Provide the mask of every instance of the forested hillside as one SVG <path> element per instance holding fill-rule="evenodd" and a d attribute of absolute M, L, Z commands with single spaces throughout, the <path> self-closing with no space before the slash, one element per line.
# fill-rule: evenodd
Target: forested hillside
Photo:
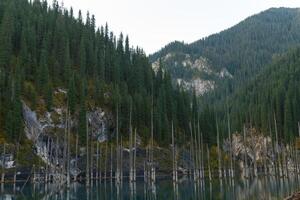
<path fill-rule="evenodd" d="M 181 42 L 175 42 L 171 43 L 158 52 L 149 57 L 152 62 L 160 58 L 163 62 L 166 55 L 175 54 L 186 54 L 191 56 L 189 57 L 205 58 L 209 64 L 207 67 L 218 75 L 225 69 L 229 71 L 229 76 L 220 78 L 216 76 L 198 76 L 203 81 L 214 81 L 212 89 L 208 90 L 200 97 L 201 101 L 200 107 L 202 115 L 217 115 L 217 120 L 220 124 L 222 135 L 226 136 L 228 133 L 227 127 L 228 119 L 232 125 L 232 131 L 241 130 L 244 124 L 249 124 L 263 129 L 265 133 L 269 133 L 269 126 L 274 133 L 274 115 L 277 123 L 281 138 L 287 139 L 296 134 L 297 122 L 299 120 L 298 113 L 298 108 L 297 71 L 297 51 L 284 56 L 279 62 L 279 56 L 300 45 L 300 20 L 299 9 L 295 8 L 272 8 L 253 16 L 249 17 L 233 27 L 190 44 L 185 44 Z M 178 68 L 177 62 L 181 62 L 180 57 L 174 56 L 172 60 L 169 59 L 165 64 L 174 78 L 177 79 L 179 70 L 172 70 Z M 205 134 L 205 139 L 211 143 L 215 142 L 215 134 Z M 214 118 L 209 124 L 216 123 Z M 188 67 L 184 70 L 190 70 Z M 226 113 L 229 113 L 229 119 Z"/>
<path fill-rule="evenodd" d="M 233 27 L 190 44 L 186 44 L 179 42 L 174 42 L 169 44 L 160 51 L 150 56 L 152 62 L 169 54 L 186 54 L 192 57 L 201 58 L 205 58 L 209 64 L 207 67 L 215 74 L 219 73 L 225 70 L 231 75 L 226 77 L 229 81 L 224 80 L 224 77 L 220 79 L 215 76 L 205 76 L 201 75 L 197 77 L 202 80 L 210 80 L 216 82 L 213 88 L 218 90 L 214 93 L 219 97 L 226 90 L 230 92 L 247 82 L 269 63 L 276 54 L 280 54 L 300 44 L 300 17 L 298 8 L 272 8 L 253 16 L 249 17 Z M 179 55 L 173 59 L 165 63 L 170 72 L 173 77 L 177 78 L 179 74 L 178 65 L 181 61 Z M 191 70 L 181 66 L 182 70 Z"/>
<path fill-rule="evenodd" d="M 54 102 L 56 102 L 54 95 L 57 89 L 67 90 L 67 101 L 61 103 L 70 110 L 72 117 L 78 119 L 78 125 L 76 130 L 82 138 L 86 136 L 86 112 L 96 106 L 110 110 L 116 116 L 117 109 L 119 113 L 119 122 L 121 133 L 124 137 L 128 137 L 129 127 L 129 119 L 131 107 L 133 125 L 145 141 L 149 137 L 151 126 L 151 114 L 153 112 L 155 140 L 161 144 L 167 144 L 171 142 L 170 137 L 171 124 L 173 120 L 178 138 L 184 138 L 185 134 L 189 133 L 189 122 L 197 115 L 192 115 L 197 110 L 196 101 L 190 95 L 178 87 L 172 88 L 170 75 L 159 68 L 156 74 L 152 69 L 147 57 L 141 48 L 132 48 L 129 43 L 129 39 L 123 35 L 116 36 L 109 30 L 108 26 L 97 28 L 94 16 L 87 13 L 85 22 L 80 11 L 76 19 L 72 10 L 67 10 L 59 5 L 55 0 L 52 5 L 48 5 L 46 1 L 8 0 L 0 0 L 0 7 L 0 113 L 0 136 L 6 140 L 15 143 L 23 136 L 22 101 L 26 102 L 32 109 L 39 113 L 50 111 Z"/>
<path fill-rule="evenodd" d="M 272 8 L 253 16 L 249 17 L 233 27 L 190 44 L 186 44 L 179 42 L 175 42 L 171 43 L 158 52 L 150 56 L 152 62 L 153 61 L 171 52 L 182 52 L 194 55 L 200 55 L 206 58 L 211 62 L 212 66 L 218 69 L 227 68 L 230 73 L 234 75 L 242 75 L 246 76 L 250 75 L 267 63 L 269 63 L 274 54 L 282 53 L 291 47 L 297 46 L 300 42 L 300 37 L 299 28 L 300 30 L 299 11 L 297 8 Z"/>
<path fill-rule="evenodd" d="M 242 86 L 231 95 L 228 98 L 229 109 L 232 122 L 236 128 L 238 127 L 242 127 L 244 122 L 251 123 L 254 127 L 259 127 L 267 134 L 271 134 L 275 138 L 275 119 L 280 140 L 291 142 L 298 136 L 298 123 L 300 120 L 300 87 L 300 49 L 296 48 L 278 57 L 274 58 L 273 62 L 262 71 L 246 85 Z M 226 117 L 226 107 L 220 103 L 218 108 Z"/>

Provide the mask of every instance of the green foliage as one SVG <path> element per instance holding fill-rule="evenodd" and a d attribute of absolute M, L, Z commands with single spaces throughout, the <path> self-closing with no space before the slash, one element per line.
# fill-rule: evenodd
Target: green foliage
<path fill-rule="evenodd" d="M 75 84 L 74 75 L 72 75 L 70 79 L 69 77 L 68 93 L 68 103 L 69 109 L 72 115 L 73 114 L 74 114 L 76 107 L 76 93 Z"/>
<path fill-rule="evenodd" d="M 72 12 L 60 7 L 56 0 L 49 8 L 47 1 L 7 0 L 2 0 L 0 6 L 0 33 L 0 104 L 1 108 L 0 117 L 1 124 L 0 128 L 1 132 L 5 131 L 10 140 L 16 140 L 18 134 L 22 133 L 22 114 L 21 99 L 27 103 L 40 114 L 46 111 L 50 111 L 57 102 L 54 92 L 58 87 L 68 90 L 67 98 L 68 106 L 73 117 L 78 119 L 78 132 L 80 136 L 80 141 L 85 141 L 86 133 L 86 114 L 94 105 L 104 107 L 114 112 L 115 106 L 119 106 L 120 131 L 126 138 L 129 128 L 129 108 L 132 104 L 132 124 L 139 134 L 143 136 L 144 141 L 149 139 L 151 127 L 151 110 L 154 110 L 154 129 L 155 139 L 161 144 L 170 144 L 170 125 L 172 120 L 176 125 L 176 129 L 181 138 L 185 138 L 192 111 L 190 94 L 179 88 L 173 88 L 170 75 L 162 70 L 155 74 L 147 57 L 142 49 L 130 47 L 129 38 L 121 33 L 118 38 L 109 30 L 108 26 L 97 28 L 95 24 L 95 18 L 88 13 L 84 24 L 80 10 L 77 20 L 75 19 Z"/>
<path fill-rule="evenodd" d="M 281 139 L 291 141 L 297 134 L 297 122 L 300 120 L 299 115 L 299 92 L 298 67 L 300 63 L 298 59 L 298 50 L 293 51 L 284 56 L 278 56 L 287 51 L 300 45 L 300 25 L 298 9 L 290 8 L 272 8 L 250 17 L 229 29 L 202 39 L 190 44 L 185 44 L 181 42 L 175 42 L 171 43 L 158 52 L 150 56 L 150 60 L 153 62 L 160 58 L 165 58 L 167 54 L 172 57 L 163 62 L 166 68 L 171 74 L 173 78 L 181 78 L 189 80 L 195 76 L 195 70 L 183 66 L 182 60 L 186 59 L 186 54 L 190 56 L 192 60 L 195 58 L 205 57 L 208 61 L 207 66 L 213 71 L 219 71 L 225 68 L 233 75 L 233 79 L 218 79 L 205 75 L 201 75 L 203 79 L 208 79 L 216 81 L 216 88 L 212 91 L 207 93 L 200 98 L 199 106 L 200 114 L 199 112 L 200 127 L 204 134 L 204 141 L 211 143 L 215 143 L 216 134 L 215 127 L 215 118 L 218 118 L 221 134 L 226 133 L 227 127 L 227 116 L 229 116 L 232 127 L 232 131 L 239 131 L 245 123 L 249 123 L 253 126 L 261 128 L 264 133 L 274 132 L 275 128 L 274 119 L 274 114 L 276 119 L 278 132 Z M 195 118 L 195 112 L 191 115 Z"/>
<path fill-rule="evenodd" d="M 259 127 L 266 133 L 270 132 L 275 135 L 275 118 L 277 123 L 277 127 L 280 139 L 286 141 L 291 141 L 298 136 L 298 126 L 297 124 L 300 120 L 300 111 L 299 107 L 300 93 L 299 87 L 296 86 L 300 84 L 300 49 L 297 48 L 277 57 L 273 60 L 273 63 L 268 66 L 247 84 L 241 87 L 230 96 L 228 98 L 230 110 L 230 115 L 235 129 L 242 127 L 243 123 L 248 122 L 254 126 Z M 219 113 L 225 113 L 224 107 L 221 106 L 216 108 Z"/>

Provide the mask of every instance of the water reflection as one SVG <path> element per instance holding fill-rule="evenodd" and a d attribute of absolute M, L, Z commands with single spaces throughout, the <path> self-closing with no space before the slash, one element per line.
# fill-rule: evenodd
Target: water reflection
<path fill-rule="evenodd" d="M 274 177 L 269 178 L 263 177 L 251 180 L 247 179 L 231 180 L 233 179 L 225 179 L 220 181 L 216 180 L 213 181 L 203 180 L 196 182 L 191 181 L 187 179 L 183 179 L 177 183 L 174 183 L 170 180 L 161 180 L 154 184 L 150 184 L 142 182 L 131 183 L 125 182 L 117 184 L 113 181 L 100 182 L 94 181 L 90 188 L 80 183 L 72 183 L 70 189 L 67 189 L 64 185 L 56 184 L 28 184 L 23 188 L 23 184 L 11 185 L 4 185 L 1 192 L 0 200 L 21 199 L 35 199 L 54 200 L 65 199 L 69 200 L 76 199 L 96 200 L 100 199 L 107 200 L 111 199 L 114 200 L 138 200 L 142 199 L 149 200 L 154 200 L 161 199 L 165 200 L 169 199 L 173 200 L 188 199 L 193 199 L 197 200 L 202 199 L 207 199 L 211 200 L 216 199 L 238 199 L 242 200 L 247 199 L 281 199 L 298 190 L 299 188 L 299 181 L 298 177 L 290 178 L 283 178 L 279 179 Z"/>

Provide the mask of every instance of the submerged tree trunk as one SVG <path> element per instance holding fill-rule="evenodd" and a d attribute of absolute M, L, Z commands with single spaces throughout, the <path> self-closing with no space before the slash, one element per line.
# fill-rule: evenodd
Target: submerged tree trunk
<path fill-rule="evenodd" d="M 70 177 L 70 125 L 71 127 L 70 123 L 70 119 L 68 118 L 67 128 L 68 130 L 68 141 L 67 152 L 68 150 L 67 159 L 67 188 L 71 187 L 70 186 L 70 180 L 71 182 Z"/>
<path fill-rule="evenodd" d="M 133 176 L 134 176 L 133 180 L 136 181 L 136 158 L 137 146 L 136 142 L 137 143 L 136 139 L 137 140 L 136 136 L 137 138 L 137 130 L 135 129 L 134 144 L 134 157 L 133 168 L 134 168 L 133 172 Z"/>
<path fill-rule="evenodd" d="M 210 154 L 208 145 L 206 145 L 207 149 L 207 158 L 208 172 L 209 180 L 212 181 L 211 167 L 210 164 Z"/>
<path fill-rule="evenodd" d="M 88 115 L 86 118 L 86 186 L 89 187 L 90 185 L 89 168 L 90 170 L 89 163 L 89 138 L 88 125 L 89 127 L 88 119 Z"/>
<path fill-rule="evenodd" d="M 77 171 L 78 167 L 78 134 L 76 134 L 76 141 L 75 154 L 76 154 L 75 157 L 75 168 Z M 76 183 L 77 179 L 77 172 L 74 177 L 74 180 Z"/>
<path fill-rule="evenodd" d="M 217 147 L 218 153 L 217 151 L 218 155 L 218 167 L 219 177 L 221 180 L 222 176 L 222 172 L 221 159 L 220 143 L 219 133 L 218 122 L 216 126 L 217 128 Z"/>

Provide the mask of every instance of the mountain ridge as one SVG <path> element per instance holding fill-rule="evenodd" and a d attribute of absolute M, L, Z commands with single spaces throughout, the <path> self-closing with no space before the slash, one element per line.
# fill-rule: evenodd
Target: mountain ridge
<path fill-rule="evenodd" d="M 212 35 L 188 44 L 182 42 L 176 41 L 168 44 L 159 51 L 149 56 L 151 63 L 156 62 L 160 57 L 164 57 L 169 53 L 182 54 L 187 54 L 193 57 L 204 57 L 210 64 L 211 69 L 217 73 L 226 68 L 232 76 L 232 83 L 239 86 L 241 79 L 248 81 L 249 77 L 259 72 L 262 67 L 270 63 L 274 55 L 283 53 L 290 48 L 295 47 L 300 44 L 300 15 L 299 8 L 282 8 L 271 8 L 249 17 L 232 27 Z M 174 64 L 178 60 L 174 59 L 162 64 L 168 65 L 165 67 L 170 70 L 171 75 L 177 79 L 178 75 L 176 71 L 172 71 Z M 220 82 L 224 82 L 224 78 L 210 81 Z"/>

